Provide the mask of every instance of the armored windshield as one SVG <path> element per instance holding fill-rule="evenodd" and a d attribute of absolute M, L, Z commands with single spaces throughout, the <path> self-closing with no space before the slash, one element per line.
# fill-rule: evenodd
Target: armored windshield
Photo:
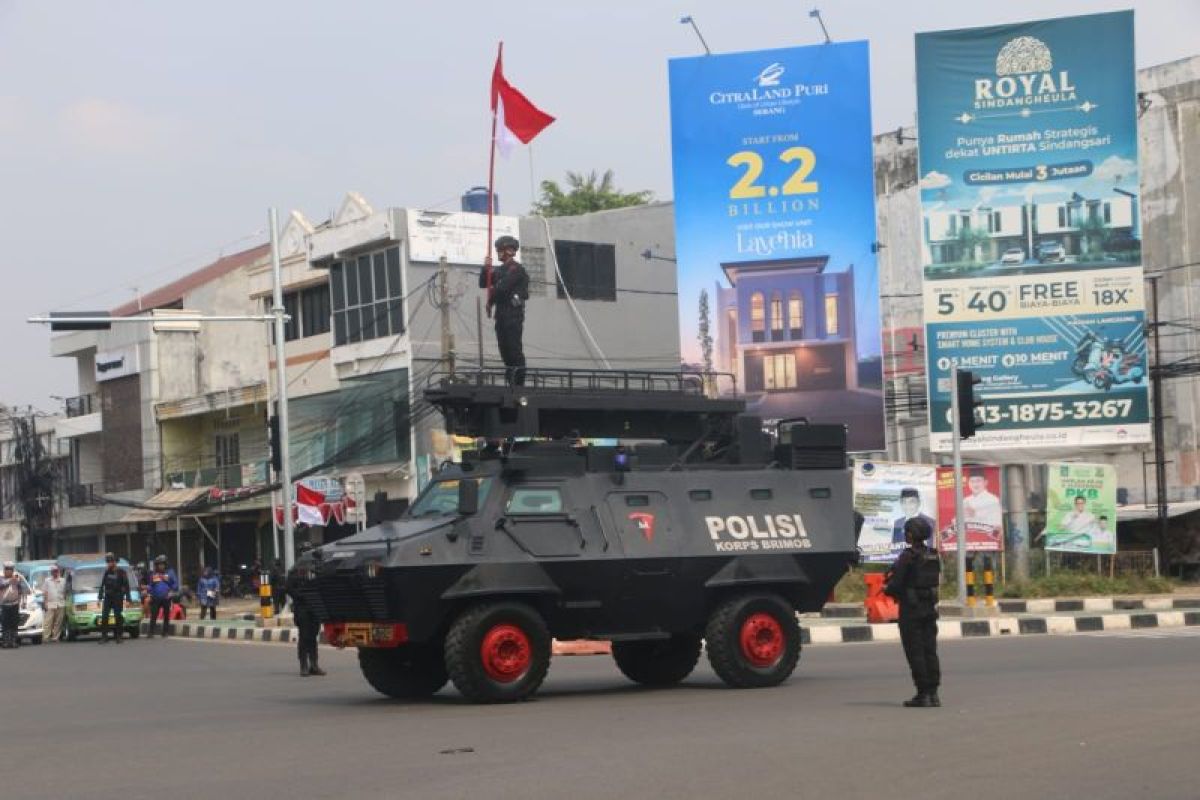
<path fill-rule="evenodd" d="M 457 512 L 458 504 L 459 479 L 435 481 L 418 497 L 410 509 L 409 514 L 413 517 L 452 514 Z M 479 505 L 483 506 L 494 479 L 488 478 L 472 479 L 479 481 Z"/>

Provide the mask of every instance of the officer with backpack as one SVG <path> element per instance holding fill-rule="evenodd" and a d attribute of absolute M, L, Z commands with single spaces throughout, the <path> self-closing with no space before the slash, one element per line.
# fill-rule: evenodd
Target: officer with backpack
<path fill-rule="evenodd" d="M 910 667 L 917 694 L 903 703 L 907 707 L 941 707 L 938 691 L 940 680 L 940 665 L 937 653 L 938 588 L 940 584 L 941 563 L 938 554 L 926 545 L 933 529 L 920 517 L 913 517 L 904 522 L 904 534 L 908 546 L 897 558 L 887 576 L 884 592 L 898 601 L 899 607 L 899 628 L 903 650 Z"/>

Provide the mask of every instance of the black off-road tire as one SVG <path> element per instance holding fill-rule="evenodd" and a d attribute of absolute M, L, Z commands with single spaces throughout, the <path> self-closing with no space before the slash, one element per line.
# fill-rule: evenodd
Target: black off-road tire
<path fill-rule="evenodd" d="M 705 642 L 710 664 L 719 677 L 729 686 L 737 688 L 756 688 L 779 685 L 791 675 L 800 657 L 801 638 L 799 625 L 792 607 L 779 596 L 771 593 L 757 593 L 737 596 L 721 603 L 710 616 L 705 631 Z M 772 630 L 779 632 L 778 655 L 767 663 L 755 663 L 746 651 L 742 641 L 744 628 L 753 620 L 764 621 L 773 620 Z"/>
<path fill-rule="evenodd" d="M 540 687 L 548 672 L 551 654 L 551 637 L 541 616 L 531 606 L 516 602 L 498 602 L 473 606 L 462 613 L 452 625 L 445 639 L 445 662 L 451 681 L 465 698 L 476 703 L 504 703 L 526 699 Z M 485 664 L 484 647 L 488 640 L 502 640 L 511 645 L 512 655 L 507 664 L 514 670 L 497 678 L 495 660 Z"/>
<path fill-rule="evenodd" d="M 404 644 L 394 648 L 359 648 L 358 655 L 360 668 L 368 683 L 381 694 L 396 699 L 417 699 L 431 696 L 446 684 L 448 676 L 439 643 L 429 644 Z"/>
<path fill-rule="evenodd" d="M 701 648 L 701 640 L 699 636 L 677 635 L 665 640 L 612 642 L 612 655 L 620 671 L 632 681 L 649 686 L 670 686 L 683 681 L 694 669 L 699 659 Z"/>

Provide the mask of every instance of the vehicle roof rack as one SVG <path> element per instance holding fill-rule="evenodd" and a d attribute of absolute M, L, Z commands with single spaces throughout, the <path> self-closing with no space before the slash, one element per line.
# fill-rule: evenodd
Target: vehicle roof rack
<path fill-rule="evenodd" d="M 453 373 L 434 373 L 424 398 L 443 413 L 449 434 L 496 439 L 515 437 L 655 439 L 687 444 L 706 437 L 723 438 L 731 433 L 734 419 L 745 410 L 745 401 L 738 397 L 708 398 L 705 389 L 734 383 L 732 375 L 661 371 L 527 368 L 524 386 L 508 386 L 504 368 Z"/>

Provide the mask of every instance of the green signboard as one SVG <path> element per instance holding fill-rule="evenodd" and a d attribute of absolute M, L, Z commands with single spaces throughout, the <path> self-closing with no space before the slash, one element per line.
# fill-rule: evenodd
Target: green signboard
<path fill-rule="evenodd" d="M 1049 550 L 1102 554 L 1116 553 L 1116 471 L 1111 465 L 1062 463 L 1049 465 L 1046 514 L 1045 547 Z"/>

